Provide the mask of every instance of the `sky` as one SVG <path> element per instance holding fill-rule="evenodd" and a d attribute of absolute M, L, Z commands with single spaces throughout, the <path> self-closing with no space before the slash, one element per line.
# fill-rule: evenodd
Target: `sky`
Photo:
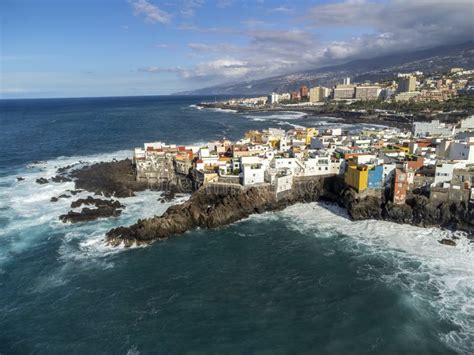
<path fill-rule="evenodd" d="M 364 58 L 370 58 L 387 54 L 458 43 L 474 39 L 474 0 L 346 0 L 339 1 L 273 0 L 215 0 L 1 0 L 0 8 L 0 98 L 90 97 L 95 96 L 161 95 L 220 84 L 257 79 Z"/>

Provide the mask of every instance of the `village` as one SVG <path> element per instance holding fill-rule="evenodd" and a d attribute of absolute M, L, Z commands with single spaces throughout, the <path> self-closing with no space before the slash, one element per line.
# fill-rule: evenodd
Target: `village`
<path fill-rule="evenodd" d="M 243 138 L 235 142 L 225 139 L 213 141 L 197 146 L 181 146 L 159 142 L 145 143 L 143 148 L 135 148 L 133 158 L 137 181 L 146 182 L 151 186 L 159 186 L 178 176 L 185 177 L 193 171 L 199 186 L 224 186 L 244 189 L 253 186 L 271 186 L 277 197 L 291 190 L 296 180 L 309 177 L 339 175 L 349 187 L 362 197 L 386 195 L 396 204 L 403 204 L 411 194 L 423 194 L 435 202 L 454 201 L 474 204 L 474 116 L 470 116 L 457 124 L 447 124 L 434 120 L 430 122 L 414 122 L 411 131 L 394 128 L 367 129 L 356 133 L 348 133 L 339 128 L 331 128 L 320 130 L 311 127 L 288 130 L 270 128 L 260 131 L 248 131 Z"/>
<path fill-rule="evenodd" d="M 273 92 L 265 96 L 238 98 L 220 101 L 219 103 L 225 106 L 247 108 L 251 107 L 304 106 L 322 106 L 332 103 L 337 103 L 349 105 L 359 102 L 384 103 L 419 103 L 442 102 L 460 96 L 474 94 L 473 76 L 474 70 L 467 70 L 463 68 L 451 68 L 445 72 L 425 73 L 418 71 L 399 73 L 391 77 L 373 82 L 368 79 L 358 83 L 352 82 L 350 77 L 343 78 L 341 82 L 337 82 L 332 87 L 314 86 L 303 84 L 296 90 L 289 92 Z"/>

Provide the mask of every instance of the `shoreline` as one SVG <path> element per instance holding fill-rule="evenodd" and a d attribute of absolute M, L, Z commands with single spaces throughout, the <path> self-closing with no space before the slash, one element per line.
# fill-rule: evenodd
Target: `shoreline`
<path fill-rule="evenodd" d="M 474 236 L 474 211 L 460 203 L 449 203 L 433 204 L 425 196 L 414 195 L 404 204 L 398 205 L 385 200 L 383 196 L 361 196 L 344 184 L 339 177 L 332 175 L 321 177 L 303 178 L 282 198 L 277 198 L 270 186 L 254 186 L 246 188 L 236 188 L 212 185 L 204 186 L 193 193 L 187 202 L 170 207 L 163 215 L 141 220 L 131 226 L 114 228 L 106 234 L 106 240 L 109 245 L 118 246 L 122 244 L 127 247 L 134 245 L 148 244 L 154 241 L 167 239 L 197 228 L 210 229 L 226 226 L 255 214 L 279 211 L 298 203 L 323 202 L 333 203 L 346 210 L 351 220 L 382 220 L 421 227 L 436 227 L 466 232 L 471 240 Z M 456 245 L 455 239 L 441 239 L 440 243 L 452 246 Z"/>
<path fill-rule="evenodd" d="M 368 196 L 360 195 L 345 185 L 341 178 L 335 175 L 313 177 L 300 177 L 293 188 L 282 198 L 277 198 L 270 186 L 256 186 L 236 188 L 224 185 L 205 185 L 191 192 L 190 198 L 183 203 L 171 206 L 161 215 L 139 220 L 130 226 L 113 228 L 106 235 L 105 241 L 108 245 L 129 247 L 135 245 L 149 244 L 155 241 L 171 238 L 197 228 L 212 229 L 226 226 L 255 214 L 280 211 L 297 203 L 317 202 L 334 204 L 344 209 L 350 220 L 380 220 L 421 227 L 437 227 L 453 231 L 462 231 L 467 233 L 469 239 L 474 241 L 474 210 L 462 204 L 453 202 L 437 204 L 420 195 L 412 195 L 405 204 L 396 205 L 386 200 L 383 196 Z M 171 201 L 177 191 L 174 184 L 165 184 L 156 188 L 139 183 L 134 183 L 131 160 L 126 159 L 118 161 L 101 162 L 77 169 L 73 167 L 69 169 L 59 168 L 57 176 L 71 178 L 77 192 L 81 190 L 91 192 L 90 203 L 98 209 L 85 208 L 80 212 L 68 213 L 72 222 L 87 222 L 99 218 L 109 218 L 120 213 L 120 208 L 124 208 L 117 199 L 133 196 L 135 192 L 148 190 L 157 192 L 157 202 Z M 442 239 L 440 243 L 453 246 L 457 244 L 454 239 Z M 84 199 L 72 202 L 71 207 L 76 204 L 87 203 Z M 58 217 L 64 221 L 69 217 L 67 213 Z M 110 200 L 100 200 L 101 196 Z M 55 183 L 51 178 L 48 183 Z M 192 181 L 192 173 L 188 178 Z"/>
<path fill-rule="evenodd" d="M 370 124 L 381 124 L 404 129 L 409 129 L 411 126 L 411 119 L 401 115 L 397 115 L 385 116 L 380 113 L 372 114 L 370 115 L 366 113 L 355 111 L 347 111 L 343 110 L 329 111 L 325 110 L 320 107 L 300 106 L 295 106 L 287 107 L 283 106 L 258 108 L 254 107 L 249 107 L 234 105 L 227 105 L 216 103 L 209 104 L 205 103 L 201 103 L 194 105 L 202 109 L 220 109 L 239 113 L 292 112 L 302 113 L 310 115 L 319 115 L 323 116 L 343 119 L 344 123 L 353 124 L 361 123 Z M 421 119 L 428 120 L 432 118 L 431 116 L 421 115 Z"/>

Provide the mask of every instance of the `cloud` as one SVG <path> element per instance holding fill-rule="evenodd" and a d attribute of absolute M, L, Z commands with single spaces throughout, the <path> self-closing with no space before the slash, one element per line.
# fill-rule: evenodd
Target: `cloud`
<path fill-rule="evenodd" d="M 194 68 L 181 71 L 182 77 L 186 79 L 195 79 L 204 78 L 208 80 L 211 80 L 215 78 L 236 79 L 246 76 L 250 70 L 248 64 L 244 61 L 231 58 L 227 58 L 225 59 L 219 59 L 205 63 L 198 64 Z"/>
<path fill-rule="evenodd" d="M 473 9 L 471 0 L 453 0 L 449 2 L 438 0 L 419 0 L 415 1 L 397 0 L 386 2 L 363 0 L 348 0 L 343 2 L 314 6 L 307 9 L 305 16 L 297 15 L 289 19 L 295 24 L 295 29 L 278 29 L 274 27 L 261 27 L 260 19 L 252 19 L 244 29 L 203 28 L 191 26 L 182 29 L 203 33 L 207 32 L 224 35 L 231 34 L 243 37 L 246 44 L 238 47 L 230 44 L 189 43 L 189 47 L 195 54 L 205 54 L 210 60 L 201 62 L 189 68 L 174 70 L 180 77 L 201 82 L 208 80 L 205 84 L 244 80 L 256 79 L 341 63 L 356 59 L 368 58 L 400 52 L 432 47 L 439 45 L 458 43 L 472 39 L 473 27 L 471 21 Z M 333 31 L 342 28 L 349 30 L 354 29 L 355 36 L 336 41 L 322 41 L 318 35 L 320 31 Z"/>
<path fill-rule="evenodd" d="M 239 47 L 226 44 L 222 44 L 212 45 L 204 43 L 190 43 L 189 42 L 188 47 L 195 52 L 200 53 L 207 53 L 205 54 L 214 53 L 234 53 L 239 51 L 242 49 Z"/>
<path fill-rule="evenodd" d="M 157 7 L 157 6 L 152 4 L 146 0 L 129 0 L 129 2 L 132 6 L 135 16 L 144 16 L 146 22 L 151 23 L 160 23 L 165 24 L 171 22 L 171 15 Z"/>
<path fill-rule="evenodd" d="M 241 35 L 242 31 L 240 30 L 227 27 L 202 27 L 187 23 L 183 23 L 177 27 L 178 30 L 195 32 L 200 33 L 206 33 L 227 34 L 236 34 Z"/>
<path fill-rule="evenodd" d="M 293 12 L 294 10 L 288 7 L 284 6 L 278 6 L 280 7 L 273 8 L 268 11 L 272 12 L 289 13 Z"/>
<path fill-rule="evenodd" d="M 375 33 L 362 39 L 358 38 L 353 41 L 346 41 L 346 45 L 353 47 L 364 45 L 366 50 L 374 54 L 386 51 L 397 51 L 403 49 L 407 50 L 424 47 L 440 45 L 455 42 L 466 41 L 472 39 L 474 28 L 472 24 L 472 18 L 474 11 L 472 0 L 419 0 L 415 1 L 407 0 L 396 0 L 385 3 L 366 0 L 346 0 L 348 1 L 333 4 L 316 6 L 309 10 L 306 19 L 317 28 L 326 28 L 359 26 L 371 28 Z"/>
<path fill-rule="evenodd" d="M 151 66 L 137 69 L 140 72 L 144 72 L 160 74 L 165 73 L 174 73 L 185 79 L 202 79 L 211 80 L 217 78 L 236 79 L 246 75 L 249 69 L 247 63 L 243 61 L 231 58 L 224 59 L 220 59 L 204 63 L 201 63 L 191 68 L 175 67 L 167 67 Z"/>
<path fill-rule="evenodd" d="M 182 16 L 187 17 L 192 17 L 194 16 L 197 9 L 201 7 L 204 3 L 204 0 L 183 0 L 181 6 L 181 8 L 180 12 Z"/>
<path fill-rule="evenodd" d="M 273 23 L 269 23 L 259 19 L 253 18 L 247 18 L 249 19 L 242 20 L 240 23 L 246 27 L 248 28 L 267 27 L 273 27 L 274 25 Z"/>
<path fill-rule="evenodd" d="M 141 72 L 154 73 L 181 73 L 183 69 L 179 67 L 162 67 L 154 66 L 150 66 L 148 67 L 143 67 L 138 69 L 137 71 Z"/>

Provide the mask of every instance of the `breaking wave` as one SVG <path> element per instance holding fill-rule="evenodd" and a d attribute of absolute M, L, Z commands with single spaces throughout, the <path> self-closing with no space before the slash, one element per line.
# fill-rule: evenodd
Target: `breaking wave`
<path fill-rule="evenodd" d="M 256 114 L 248 114 L 243 116 L 254 121 L 275 121 L 284 120 L 284 121 L 301 119 L 306 117 L 308 115 L 305 113 L 293 111 L 279 111 L 281 112 L 272 113 L 264 112 L 266 113 Z"/>
<path fill-rule="evenodd" d="M 362 277 L 376 278 L 394 287 L 406 290 L 415 306 L 422 308 L 428 306 L 442 319 L 453 324 L 456 330 L 439 334 L 440 338 L 449 346 L 458 352 L 468 354 L 474 347 L 474 262 L 473 245 L 462 232 L 451 232 L 435 228 L 423 228 L 382 221 L 369 220 L 363 221 L 349 221 L 345 211 L 336 206 L 313 203 L 294 205 L 277 214 L 284 219 L 289 227 L 305 234 L 311 234 L 318 238 L 340 238 L 337 243 L 343 243 L 344 247 L 354 251 L 364 258 L 379 258 L 388 266 L 380 270 L 371 269 L 367 263 L 362 263 L 358 272 Z M 458 238 L 456 247 L 441 245 L 438 241 L 447 236 Z M 263 214 L 252 218 L 275 218 L 274 214 Z"/>
<path fill-rule="evenodd" d="M 17 171 L 18 174 L 0 177 L 0 267 L 16 255 L 45 242 L 50 238 L 57 238 L 60 242 L 58 249 L 59 258 L 64 261 L 88 260 L 109 255 L 120 251 L 120 248 L 112 248 L 105 245 L 104 238 L 106 232 L 112 228 L 122 225 L 129 225 L 141 218 L 162 214 L 167 208 L 173 204 L 184 202 L 189 196 L 185 195 L 178 195 L 172 202 L 159 203 L 160 192 L 154 191 L 137 192 L 135 197 L 120 198 L 121 203 L 126 206 L 121 215 L 114 218 L 100 219 L 92 222 L 72 224 L 61 222 L 58 217 L 68 212 L 72 201 L 81 198 L 85 198 L 92 194 L 86 191 L 80 192 L 73 196 L 71 192 L 74 188 L 74 182 L 38 184 L 35 180 L 42 177 L 47 178 L 55 176 L 58 169 L 69 166 L 76 168 L 98 162 L 130 157 L 132 151 L 126 150 L 112 153 L 87 156 L 65 157 L 33 163 Z M 52 197 L 57 197 L 62 195 L 67 195 L 56 202 L 50 202 Z M 17 181 L 20 176 L 25 180 Z"/>

